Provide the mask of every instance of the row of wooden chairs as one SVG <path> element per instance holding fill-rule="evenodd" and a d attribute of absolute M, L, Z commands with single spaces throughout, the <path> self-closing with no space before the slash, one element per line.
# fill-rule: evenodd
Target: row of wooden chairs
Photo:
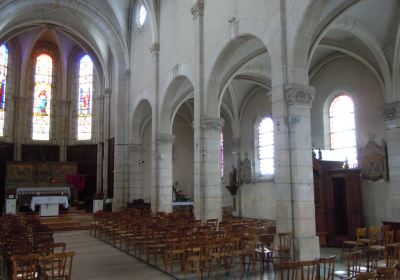
<path fill-rule="evenodd" d="M 269 222 L 260 220 L 230 219 L 219 221 L 215 219 L 208 220 L 203 224 L 189 216 L 180 216 L 175 213 L 170 214 L 160 213 L 142 213 L 128 209 L 118 213 L 96 213 L 90 230 L 90 234 L 123 250 L 158 266 L 158 259 L 162 259 L 166 271 L 174 274 L 173 267 L 177 262 L 184 274 L 194 272 L 199 278 L 205 271 L 209 274 L 212 272 L 219 273 L 220 268 L 224 269 L 226 274 L 233 270 L 239 270 L 241 275 L 252 266 L 255 273 L 257 262 L 263 271 L 265 265 L 273 261 L 275 251 L 277 257 L 290 259 L 290 252 L 292 239 L 290 233 L 278 235 L 282 238 L 281 246 L 273 247 L 275 231 L 275 226 Z"/>
<path fill-rule="evenodd" d="M 12 267 L 12 280 L 34 280 L 45 279 L 54 279 L 67 280 L 71 279 L 72 266 L 72 262 L 75 252 L 63 252 L 61 253 L 51 253 L 48 255 L 31 254 L 25 255 L 14 255 L 11 257 Z"/>
<path fill-rule="evenodd" d="M 278 279 L 285 280 L 293 280 L 297 279 L 306 280 L 320 280 L 318 279 L 333 280 L 334 278 L 334 273 L 336 261 L 336 256 L 332 256 L 311 260 L 304 260 L 285 262 L 279 264 Z"/>

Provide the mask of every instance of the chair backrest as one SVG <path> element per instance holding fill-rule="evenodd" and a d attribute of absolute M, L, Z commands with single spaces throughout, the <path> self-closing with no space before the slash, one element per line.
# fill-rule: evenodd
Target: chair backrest
<path fill-rule="evenodd" d="M 366 253 L 365 251 L 366 257 L 366 264 L 367 272 L 372 272 L 372 271 L 376 270 L 377 264 L 380 257 L 380 250 L 376 249 L 367 249 Z"/>
<path fill-rule="evenodd" d="M 376 278 L 376 273 L 374 272 L 363 272 L 356 274 L 355 277 L 356 280 L 375 280 Z"/>
<path fill-rule="evenodd" d="M 319 268 L 319 260 L 317 259 L 313 260 L 310 260 L 298 261 L 299 270 L 301 279 L 304 280 L 315 280 L 319 279 L 319 275 L 320 275 L 318 270 Z"/>
<path fill-rule="evenodd" d="M 367 232 L 366 228 L 364 227 L 362 228 L 357 228 L 356 231 L 356 239 L 358 240 L 362 238 L 366 238 Z"/>
<path fill-rule="evenodd" d="M 370 243 L 373 242 L 377 241 L 378 237 L 379 229 L 377 226 L 370 226 L 368 230 L 368 236 L 370 240 Z"/>
<path fill-rule="evenodd" d="M 361 263 L 361 252 L 360 250 L 358 251 L 344 253 L 343 258 L 344 260 L 347 273 L 347 276 L 353 276 L 358 273 L 360 273 Z"/>
<path fill-rule="evenodd" d="M 12 279 L 15 280 L 38 280 L 39 278 L 39 264 L 38 266 L 39 255 L 37 254 L 30 254 L 26 255 L 15 255 L 11 256 L 12 268 Z"/>
<path fill-rule="evenodd" d="M 278 250 L 279 258 L 281 259 L 285 259 L 290 260 L 291 258 L 291 254 L 292 236 L 292 232 L 280 232 L 282 233 L 278 233 L 278 242 L 279 242 L 278 246 Z"/>
<path fill-rule="evenodd" d="M 394 266 L 390 266 L 388 267 L 377 267 L 376 274 L 376 279 L 387 280 L 393 280 L 397 279 L 395 275 L 396 271 L 396 269 Z"/>
<path fill-rule="evenodd" d="M 394 231 L 392 230 L 387 230 L 382 232 L 382 244 L 385 245 L 391 244 L 393 243 Z"/>
<path fill-rule="evenodd" d="M 296 261 L 292 261 L 290 262 L 280 263 L 279 266 L 279 272 L 278 272 L 281 280 L 295 280 L 300 279 L 299 277 L 299 273 L 300 267 L 298 262 Z"/>
<path fill-rule="evenodd" d="M 398 243 L 393 243 L 385 246 L 384 253 L 385 260 L 386 262 L 386 266 L 392 266 L 398 263 L 399 262 L 400 254 L 400 244 Z"/>
<path fill-rule="evenodd" d="M 60 278 L 68 280 L 71 279 L 72 266 L 72 262 L 75 252 L 66 252 L 64 253 L 53 253 L 49 255 L 44 257 L 43 265 L 44 264 L 43 269 L 47 279 L 58 279 Z"/>
<path fill-rule="evenodd" d="M 335 279 L 334 278 L 335 265 L 336 261 L 336 256 L 334 255 L 332 256 L 326 257 L 322 257 L 319 259 L 320 273 L 320 279 L 331 280 Z"/>

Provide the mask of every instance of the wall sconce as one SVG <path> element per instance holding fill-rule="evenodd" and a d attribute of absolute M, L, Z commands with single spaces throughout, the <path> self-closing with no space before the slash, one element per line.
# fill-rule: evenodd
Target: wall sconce
<path fill-rule="evenodd" d="M 281 124 L 280 123 L 278 119 L 275 123 L 276 127 L 277 127 L 277 131 L 279 131 L 279 128 Z"/>
<path fill-rule="evenodd" d="M 139 166 L 140 165 L 144 164 L 144 160 L 139 160 L 138 164 L 139 162 Z"/>

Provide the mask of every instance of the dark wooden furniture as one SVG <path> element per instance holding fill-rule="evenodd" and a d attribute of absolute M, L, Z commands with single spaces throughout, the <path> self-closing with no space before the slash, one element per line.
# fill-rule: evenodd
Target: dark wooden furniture
<path fill-rule="evenodd" d="M 318 160 L 314 158 L 314 191 L 315 199 L 316 229 L 317 233 L 326 234 L 326 241 L 328 246 L 336 246 L 341 247 L 343 240 L 355 239 L 355 233 L 357 228 L 363 226 L 362 211 L 362 203 L 360 183 L 360 169 L 342 169 L 343 162 Z"/>
<path fill-rule="evenodd" d="M 393 242 L 400 242 L 400 237 L 398 233 L 400 230 L 400 220 L 399 222 L 391 221 L 382 221 L 382 224 L 385 226 L 387 226 L 391 228 L 389 229 L 394 231 Z"/>

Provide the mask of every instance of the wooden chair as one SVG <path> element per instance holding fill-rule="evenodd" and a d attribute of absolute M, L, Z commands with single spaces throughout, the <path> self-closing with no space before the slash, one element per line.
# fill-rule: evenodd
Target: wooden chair
<path fill-rule="evenodd" d="M 268 265 L 268 263 L 273 263 L 273 256 L 272 252 L 273 248 L 274 236 L 273 234 L 260 234 L 259 237 L 259 241 L 258 243 L 255 251 L 256 255 L 256 260 L 260 259 L 260 270 L 263 271 L 265 267 L 265 265 Z"/>
<path fill-rule="evenodd" d="M 392 230 L 386 230 L 382 231 L 382 239 L 380 243 L 381 244 L 375 244 L 370 246 L 370 248 L 380 250 L 383 252 L 383 251 L 387 245 L 392 244 L 394 239 L 394 231 Z"/>
<path fill-rule="evenodd" d="M 292 238 L 292 232 L 283 232 L 277 234 L 278 240 L 278 246 L 273 250 L 277 252 L 277 256 L 273 258 L 277 258 L 280 262 L 287 262 L 293 258 L 291 258 Z"/>
<path fill-rule="evenodd" d="M 320 273 L 319 272 L 319 259 L 314 259 L 316 260 L 310 260 L 298 261 L 299 270 L 300 276 L 302 280 L 319 280 Z"/>
<path fill-rule="evenodd" d="M 70 280 L 72 271 L 73 257 L 75 256 L 75 252 L 66 252 L 64 253 L 53 253 L 47 256 L 43 256 L 43 263 L 41 268 L 42 274 L 43 272 L 44 279 L 51 279 Z"/>
<path fill-rule="evenodd" d="M 367 238 L 360 238 L 360 241 L 363 242 L 364 246 L 369 247 L 372 245 L 377 244 L 378 240 L 378 238 L 379 228 L 376 226 L 370 226 L 368 229 L 368 234 Z"/>
<path fill-rule="evenodd" d="M 343 258 L 345 266 L 345 270 L 341 270 L 337 271 L 334 272 L 334 275 L 342 279 L 348 277 L 354 277 L 356 274 L 361 272 L 361 253 L 362 253 L 359 249 L 359 251 L 345 253 L 343 254 Z"/>
<path fill-rule="evenodd" d="M 356 273 L 355 278 L 357 280 L 375 280 L 376 278 L 376 273 L 374 272 L 361 272 L 357 274 Z"/>
<path fill-rule="evenodd" d="M 388 267 L 377 267 L 376 274 L 376 279 L 383 280 L 394 280 L 399 278 L 396 278 L 396 269 L 394 266 L 390 266 Z"/>
<path fill-rule="evenodd" d="M 377 266 L 378 266 L 378 261 L 380 257 L 379 250 L 375 249 L 368 248 L 365 254 L 366 256 L 366 261 L 365 272 L 371 272 L 375 271 Z"/>
<path fill-rule="evenodd" d="M 322 257 L 319 259 L 319 263 L 320 279 L 323 280 L 332 280 L 334 279 L 334 275 L 336 260 L 336 256 L 334 255 L 332 256 L 326 257 Z"/>
<path fill-rule="evenodd" d="M 12 280 L 38 280 L 39 278 L 39 264 L 38 266 L 39 255 L 37 254 L 29 254 L 27 255 L 15 255 L 11 256 L 12 268 Z"/>
<path fill-rule="evenodd" d="M 343 260 L 343 255 L 345 252 L 358 251 L 358 250 L 360 246 L 362 250 L 363 248 L 363 244 L 364 244 L 361 240 L 366 238 L 366 228 L 357 228 L 356 231 L 356 240 L 347 240 L 343 241 L 342 246 L 342 252 L 341 256 Z"/>
<path fill-rule="evenodd" d="M 299 263 L 296 261 L 291 261 L 289 262 L 283 262 L 278 264 L 279 270 L 278 272 L 280 280 L 294 280 L 301 279 L 299 276 Z"/>
<path fill-rule="evenodd" d="M 400 243 L 393 243 L 385 246 L 384 253 L 384 259 L 383 261 L 379 261 L 377 266 L 382 267 L 390 267 L 396 265 L 400 260 Z"/>

